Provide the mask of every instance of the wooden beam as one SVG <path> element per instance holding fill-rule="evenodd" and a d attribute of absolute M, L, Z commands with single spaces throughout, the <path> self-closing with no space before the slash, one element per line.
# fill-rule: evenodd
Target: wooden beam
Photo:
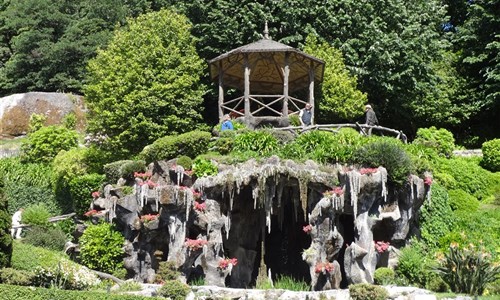
<path fill-rule="evenodd" d="M 219 93 L 218 97 L 219 109 L 218 107 L 219 120 L 222 120 L 223 115 L 223 111 L 224 97 L 223 78 L 222 61 L 219 61 L 219 80 L 218 87 Z"/>
<path fill-rule="evenodd" d="M 308 99 L 309 105 L 310 103 L 312 107 L 311 112 L 312 115 L 311 120 L 311 124 L 315 124 L 314 119 L 315 112 L 314 97 L 314 62 L 312 61 L 310 62 L 309 75 L 309 95 Z"/>
<path fill-rule="evenodd" d="M 283 92 L 283 97 L 282 116 L 284 117 L 288 117 L 288 107 L 289 87 L 289 75 L 290 71 L 289 62 L 289 55 L 288 51 L 285 55 L 284 77 Z"/>
<path fill-rule="evenodd" d="M 250 101 L 249 97 L 250 93 L 250 70 L 248 58 L 248 54 L 245 53 L 244 60 L 244 99 L 245 119 L 246 123 L 248 124 L 250 116 Z"/>

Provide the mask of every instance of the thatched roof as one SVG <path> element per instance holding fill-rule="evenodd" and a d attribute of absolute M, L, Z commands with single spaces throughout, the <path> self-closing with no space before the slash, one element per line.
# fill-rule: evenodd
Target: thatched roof
<path fill-rule="evenodd" d="M 258 41 L 239 47 L 221 55 L 209 61 L 211 80 L 218 81 L 219 71 L 220 73 L 219 65 L 222 65 L 224 85 L 242 90 L 244 87 L 244 56 L 248 54 L 248 58 L 251 71 L 250 75 L 251 89 L 252 93 L 260 92 L 281 94 L 283 90 L 283 71 L 285 64 L 285 55 L 289 54 L 289 64 L 290 68 L 289 79 L 289 91 L 299 90 L 308 87 L 309 83 L 309 74 L 310 66 L 313 65 L 316 82 L 321 82 L 323 77 L 324 67 L 323 61 L 294 48 L 270 39 L 265 38 Z"/>

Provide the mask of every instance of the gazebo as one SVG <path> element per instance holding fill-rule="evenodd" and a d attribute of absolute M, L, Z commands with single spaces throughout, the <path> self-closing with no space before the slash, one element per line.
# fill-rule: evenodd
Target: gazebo
<path fill-rule="evenodd" d="M 272 124 L 276 126 L 288 126 L 288 115 L 297 114 L 308 103 L 314 106 L 314 84 L 323 81 L 324 65 L 323 61 L 294 48 L 270 39 L 266 22 L 263 39 L 240 47 L 223 54 L 209 61 L 211 79 L 218 83 L 219 90 L 218 103 L 219 119 L 225 114 L 229 114 L 234 118 L 243 118 L 244 123 L 253 128 L 263 124 Z M 233 88 L 241 93 L 234 99 L 226 99 L 225 94 L 227 90 Z M 308 99 L 299 99 L 299 97 Z"/>

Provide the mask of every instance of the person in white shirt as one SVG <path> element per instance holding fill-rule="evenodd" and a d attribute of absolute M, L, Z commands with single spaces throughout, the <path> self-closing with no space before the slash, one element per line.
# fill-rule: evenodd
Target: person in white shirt
<path fill-rule="evenodd" d="M 16 226 L 21 225 L 22 214 L 24 210 L 25 209 L 21 208 L 13 214 L 12 219 L 12 226 Z M 11 231 L 12 238 L 19 239 L 21 238 L 22 228 L 15 228 L 17 229 L 12 228 Z"/>

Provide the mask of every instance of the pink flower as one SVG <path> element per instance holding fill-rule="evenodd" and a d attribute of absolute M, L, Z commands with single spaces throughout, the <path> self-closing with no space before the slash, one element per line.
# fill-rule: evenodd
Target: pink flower
<path fill-rule="evenodd" d="M 97 210 L 93 209 L 94 210 L 86 211 L 88 212 L 84 213 L 84 216 L 89 217 L 90 217 L 99 213 Z"/>
<path fill-rule="evenodd" d="M 158 219 L 159 215 L 157 214 L 147 214 L 140 217 L 141 222 L 148 223 L 157 219 Z"/>
<path fill-rule="evenodd" d="M 196 201 L 194 203 L 194 209 L 198 211 L 205 211 L 206 209 L 206 204 L 205 202 L 201 203 L 200 203 Z"/>
<path fill-rule="evenodd" d="M 324 197 L 334 196 L 339 197 L 345 193 L 341 187 L 335 187 L 331 190 L 325 191 L 323 194 Z"/>
<path fill-rule="evenodd" d="M 208 240 L 196 239 L 197 240 L 186 238 L 185 242 L 185 246 L 189 248 L 191 250 L 196 250 L 201 249 L 204 245 L 208 244 Z"/>
<path fill-rule="evenodd" d="M 364 174 L 370 175 L 374 173 L 378 172 L 378 168 L 361 168 L 360 171 L 359 171 L 361 175 L 366 175 Z"/>
<path fill-rule="evenodd" d="M 151 189 L 157 186 L 158 186 L 158 184 L 149 179 L 146 181 L 144 181 L 138 184 L 141 186 L 146 185 Z"/>
<path fill-rule="evenodd" d="M 424 184 L 429 186 L 432 185 L 432 177 L 428 176 L 424 178 Z"/>
<path fill-rule="evenodd" d="M 237 258 L 224 258 L 226 259 L 221 259 L 219 262 L 218 268 L 222 270 L 226 270 L 229 266 L 230 265 L 235 266 L 239 263 L 238 262 Z"/>
<path fill-rule="evenodd" d="M 318 262 L 315 266 L 315 273 L 321 273 L 325 274 L 328 273 L 332 273 L 334 270 L 334 264 L 329 262 L 321 263 L 323 262 Z"/>
<path fill-rule="evenodd" d="M 303 231 L 308 234 L 312 231 L 312 226 L 309 224 L 305 226 L 303 226 Z"/>
<path fill-rule="evenodd" d="M 202 193 L 193 189 L 192 188 L 193 197 L 196 199 L 200 199 L 202 195 Z"/>
<path fill-rule="evenodd" d="M 192 176 L 194 172 L 193 170 L 185 170 L 184 173 L 189 176 Z"/>
<path fill-rule="evenodd" d="M 151 172 L 139 173 L 141 172 L 134 172 L 134 177 L 136 178 L 140 178 L 144 180 L 145 180 L 149 179 L 152 175 Z"/>
<path fill-rule="evenodd" d="M 91 194 L 94 199 L 96 199 L 100 197 L 100 195 L 99 191 L 93 191 L 95 192 L 91 192 L 93 193 Z"/>
<path fill-rule="evenodd" d="M 389 242 L 377 241 L 375 243 L 375 248 L 378 253 L 382 253 L 386 251 L 389 248 L 390 244 Z"/>

